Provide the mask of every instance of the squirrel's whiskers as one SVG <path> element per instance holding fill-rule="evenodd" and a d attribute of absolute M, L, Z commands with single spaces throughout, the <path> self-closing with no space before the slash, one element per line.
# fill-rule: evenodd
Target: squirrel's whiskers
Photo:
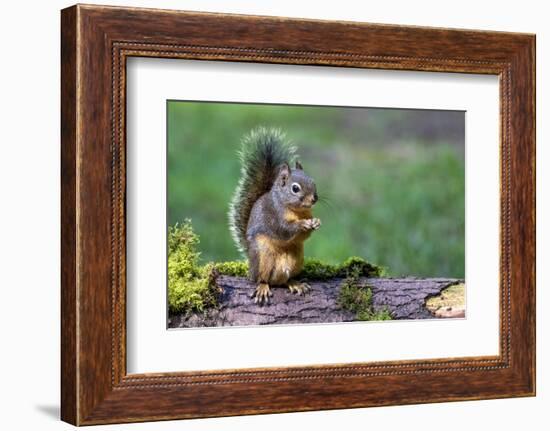
<path fill-rule="evenodd" d="M 333 207 L 331 200 L 327 196 L 318 194 L 318 203 L 323 204 L 330 208 L 334 208 Z"/>

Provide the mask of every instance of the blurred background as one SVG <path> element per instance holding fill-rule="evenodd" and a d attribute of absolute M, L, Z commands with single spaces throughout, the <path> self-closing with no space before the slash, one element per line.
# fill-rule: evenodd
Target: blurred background
<path fill-rule="evenodd" d="M 355 254 L 386 268 L 390 276 L 402 275 L 464 277 L 465 207 L 464 112 L 392 109 L 323 107 L 168 101 L 168 221 L 171 226 L 187 218 L 191 219 L 195 231 L 200 237 L 200 247 L 202 262 L 234 260 L 241 258 L 233 243 L 228 229 L 227 216 L 228 205 L 239 178 L 239 161 L 237 155 L 241 138 L 258 125 L 281 128 L 297 147 L 305 171 L 316 181 L 318 193 L 327 203 L 319 202 L 314 209 L 314 215 L 322 220 L 322 227 L 305 244 L 305 255 L 336 264 Z"/>

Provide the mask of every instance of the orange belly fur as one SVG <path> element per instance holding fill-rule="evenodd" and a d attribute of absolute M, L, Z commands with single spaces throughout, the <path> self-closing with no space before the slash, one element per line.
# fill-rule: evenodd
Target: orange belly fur
<path fill-rule="evenodd" d="M 258 235 L 257 241 L 259 252 L 259 273 L 263 276 L 262 278 L 268 280 L 268 284 L 279 285 L 286 284 L 290 278 L 294 277 L 302 270 L 304 261 L 303 246 L 303 241 L 296 241 L 289 243 L 273 239 L 265 235 Z"/>

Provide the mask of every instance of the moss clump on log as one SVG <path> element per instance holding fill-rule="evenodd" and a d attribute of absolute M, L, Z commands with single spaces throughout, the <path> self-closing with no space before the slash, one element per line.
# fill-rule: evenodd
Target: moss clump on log
<path fill-rule="evenodd" d="M 359 257 L 350 257 L 341 264 L 337 265 L 328 264 L 315 259 L 306 259 L 303 269 L 299 276 L 306 279 L 324 280 L 334 278 L 340 278 L 349 277 L 353 275 L 357 277 L 378 277 L 384 274 L 383 268 L 370 263 Z"/>
<path fill-rule="evenodd" d="M 218 305 L 220 290 L 216 284 L 216 278 L 220 275 L 240 277 L 246 277 L 248 272 L 248 263 L 244 261 L 210 262 L 204 265 L 199 264 L 200 252 L 196 249 L 200 241 L 198 236 L 194 233 L 190 220 L 186 220 L 182 223 L 168 228 L 168 301 L 170 313 L 202 312 Z M 357 277 L 377 277 L 383 275 L 383 268 L 372 264 L 359 257 L 351 257 L 341 264 L 335 265 L 325 263 L 315 259 L 306 259 L 304 266 L 299 278 L 313 280 L 326 280 L 334 278 Z M 361 316 L 366 315 L 366 311 L 358 312 Z"/>
<path fill-rule="evenodd" d="M 225 262 L 213 263 L 211 264 L 218 274 L 223 275 L 242 277 L 246 277 L 248 273 L 248 263 L 245 261 L 229 261 Z"/>
<path fill-rule="evenodd" d="M 359 269 L 354 269 L 343 282 L 340 291 L 338 299 L 338 303 L 341 308 L 353 312 L 356 316 L 356 320 L 363 321 L 370 321 L 391 320 L 392 316 L 387 307 L 379 310 L 375 310 L 373 303 L 372 287 L 368 285 L 359 285 L 359 279 L 362 275 Z"/>
<path fill-rule="evenodd" d="M 190 221 L 186 220 L 182 225 L 177 224 L 168 230 L 168 295 L 169 311 L 175 313 L 180 312 L 197 311 L 201 312 L 208 308 L 216 305 L 218 293 L 215 288 L 215 284 L 211 282 L 211 267 L 199 265 L 200 253 L 195 249 L 199 243 L 199 237 L 193 232 Z"/>

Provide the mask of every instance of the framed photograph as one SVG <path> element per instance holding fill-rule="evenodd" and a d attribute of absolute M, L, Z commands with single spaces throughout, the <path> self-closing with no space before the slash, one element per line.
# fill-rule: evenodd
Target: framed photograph
<path fill-rule="evenodd" d="M 535 395 L 535 35 L 523 34 L 81 5 L 61 11 L 62 231 L 61 419 L 82 425 L 528 396 Z"/>

